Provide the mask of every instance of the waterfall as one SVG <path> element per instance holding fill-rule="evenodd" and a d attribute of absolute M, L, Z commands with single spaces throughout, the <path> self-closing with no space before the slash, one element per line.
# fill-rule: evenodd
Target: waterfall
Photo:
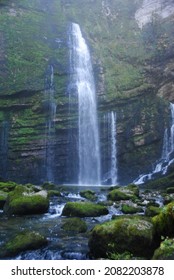
<path fill-rule="evenodd" d="M 117 183 L 117 157 L 116 140 L 116 112 L 115 114 L 112 110 L 111 115 L 111 179 L 112 185 L 116 185 Z"/>
<path fill-rule="evenodd" d="M 168 129 L 165 129 L 163 139 L 163 143 L 162 152 L 160 160 L 157 161 L 154 168 L 151 173 L 147 174 L 140 175 L 140 177 L 133 182 L 136 184 L 142 184 L 146 182 L 148 180 L 153 179 L 154 175 L 158 173 L 164 175 L 167 173 L 168 168 L 174 161 L 174 154 L 173 156 L 174 150 L 174 104 L 170 103 L 171 117 L 171 126 L 169 131 L 168 133 Z"/>
<path fill-rule="evenodd" d="M 9 127 L 9 122 L 7 121 L 3 121 L 0 128 L 0 176 L 3 176 L 1 177 L 6 178 L 7 176 L 7 171 L 8 153 L 8 145 Z"/>
<path fill-rule="evenodd" d="M 103 153 L 103 159 L 106 163 L 104 168 L 106 172 L 103 176 L 103 183 L 106 184 L 117 185 L 118 183 L 118 178 L 117 159 L 117 153 L 116 126 L 116 113 L 112 111 L 105 114 L 104 115 L 103 124 L 104 122 L 103 134 L 104 138 L 103 140 L 105 144 L 104 150 Z"/>
<path fill-rule="evenodd" d="M 56 105 L 54 97 L 54 69 L 52 65 L 50 65 L 48 69 L 48 71 L 46 80 L 46 84 L 45 97 L 47 102 L 48 114 L 46 122 L 45 136 L 46 144 L 45 142 L 46 148 L 45 162 L 46 168 L 46 180 L 52 182 L 54 182 L 54 155 L 55 127 L 54 120 L 55 122 L 56 112 Z"/>
<path fill-rule="evenodd" d="M 72 23 L 71 27 L 71 31 L 70 40 L 71 46 L 70 53 L 72 77 L 73 81 L 70 82 L 74 84 L 78 97 L 78 140 L 78 150 L 79 166 L 78 181 L 79 185 L 101 185 L 100 174 L 100 150 L 99 139 L 98 124 L 97 115 L 96 96 L 93 72 L 89 50 L 85 40 L 82 35 L 80 28 L 78 24 Z"/>

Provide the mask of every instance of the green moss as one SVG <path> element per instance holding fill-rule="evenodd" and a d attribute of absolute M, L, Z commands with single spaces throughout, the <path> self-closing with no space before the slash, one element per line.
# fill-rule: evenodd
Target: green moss
<path fill-rule="evenodd" d="M 122 187 L 112 190 L 108 195 L 108 199 L 113 201 L 126 200 L 130 200 L 128 199 L 134 200 L 138 197 L 139 193 L 138 187 L 134 185 L 130 185 L 126 187 Z"/>
<path fill-rule="evenodd" d="M 16 255 L 21 252 L 28 250 L 35 250 L 47 244 L 47 239 L 43 236 L 36 232 L 30 232 L 24 231 L 15 236 L 12 240 L 8 241 L 6 244 L 1 247 L 0 258 L 2 258 L 11 257 Z"/>
<path fill-rule="evenodd" d="M 84 191 L 80 191 L 80 195 L 85 198 L 89 200 L 93 200 L 91 201 L 96 200 L 96 196 L 94 191 L 88 190 L 82 190 Z"/>
<path fill-rule="evenodd" d="M 39 214 L 44 213 L 48 211 L 49 203 L 49 201 L 47 197 L 47 193 L 45 191 L 37 192 L 36 194 L 32 192 L 29 188 L 22 186 L 17 186 L 14 191 L 9 194 L 6 202 L 4 206 L 4 213 L 8 215 L 20 215 L 35 214 Z"/>
<path fill-rule="evenodd" d="M 7 199 L 7 195 L 8 196 L 6 192 L 0 191 L 0 209 L 3 209 L 5 203 Z"/>
<path fill-rule="evenodd" d="M 91 236 L 89 241 L 89 245 L 91 253 L 96 257 L 105 257 L 110 251 L 110 247 L 112 243 L 113 252 L 119 253 L 123 253 L 127 251 L 138 256 L 146 256 L 152 253 L 153 249 L 153 242 L 154 230 L 153 225 L 150 220 L 146 220 L 140 217 L 128 218 L 123 217 L 95 226 L 92 231 Z M 139 246 L 136 245 L 139 244 Z"/>
<path fill-rule="evenodd" d="M 88 231 L 87 230 L 87 226 L 85 222 L 86 221 L 84 221 L 79 218 L 75 218 L 77 217 L 73 218 L 69 218 L 63 221 L 63 223 L 62 227 L 65 231 L 70 232 L 68 231 L 73 232 L 71 231 L 80 233 Z"/>
<path fill-rule="evenodd" d="M 161 209 L 160 214 L 152 218 L 152 220 L 155 226 L 156 232 L 157 235 L 160 236 L 169 236 L 169 237 L 174 235 L 174 202 L 172 202 L 170 203 Z"/>
<path fill-rule="evenodd" d="M 94 217 L 103 215 L 107 215 L 108 213 L 107 207 L 93 203 L 87 202 L 67 202 L 65 206 L 62 213 L 63 216 L 81 217 Z"/>
<path fill-rule="evenodd" d="M 173 260 L 174 258 L 174 239 L 169 239 L 167 238 L 163 241 L 162 241 L 159 248 L 155 250 L 154 254 L 152 259 L 155 260 Z"/>
<path fill-rule="evenodd" d="M 142 212 L 143 211 L 141 207 L 136 207 L 131 205 L 123 204 L 122 203 L 121 210 L 124 214 L 134 214 L 140 212 Z"/>
<path fill-rule="evenodd" d="M 148 206 L 145 211 L 145 215 L 149 217 L 152 217 L 157 215 L 160 214 L 161 210 L 159 207 L 153 206 Z"/>

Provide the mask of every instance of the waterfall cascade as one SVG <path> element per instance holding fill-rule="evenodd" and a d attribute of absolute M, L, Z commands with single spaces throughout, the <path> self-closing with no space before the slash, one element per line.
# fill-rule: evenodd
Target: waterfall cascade
<path fill-rule="evenodd" d="M 116 143 L 117 145 L 116 140 L 116 112 L 115 114 L 112 110 L 111 115 L 111 179 L 112 185 L 116 185 L 117 183 L 117 150 Z"/>
<path fill-rule="evenodd" d="M 160 160 L 156 163 L 154 168 L 152 172 L 148 174 L 139 175 L 141 176 L 133 182 L 136 184 L 142 184 L 148 180 L 153 179 L 154 175 L 158 173 L 164 175 L 165 175 L 167 171 L 169 166 L 174 162 L 174 119 L 174 104 L 170 103 L 171 117 L 171 125 L 170 129 L 165 129 L 164 134 L 163 141 L 162 154 Z"/>
<path fill-rule="evenodd" d="M 116 112 L 111 111 L 111 112 L 106 113 L 104 116 L 104 137 L 105 137 L 104 141 L 106 144 L 104 150 L 104 161 L 108 163 L 107 164 L 105 167 L 106 172 L 105 173 L 103 177 L 103 180 L 104 184 L 108 183 L 108 182 L 112 185 L 117 185 L 118 183 L 118 176 L 117 157 L 117 144 L 116 125 Z"/>
<path fill-rule="evenodd" d="M 46 180 L 52 182 L 54 182 L 54 170 L 53 172 L 54 166 L 54 144 L 55 138 L 54 140 L 55 132 L 55 127 L 54 123 L 56 115 L 56 105 L 54 97 L 54 69 L 52 65 L 50 65 L 48 71 L 48 76 L 46 80 L 46 84 L 45 97 L 48 103 L 47 105 L 48 107 L 48 117 L 46 123 L 45 135 L 46 153 L 45 157 L 46 175 Z"/>
<path fill-rule="evenodd" d="M 0 176 L 6 178 L 7 174 L 7 169 L 8 153 L 8 144 L 9 128 L 9 122 L 7 121 L 3 121 L 1 126 L 0 129 L 0 160 L 1 164 L 0 171 Z"/>
<path fill-rule="evenodd" d="M 71 26 L 70 43 L 70 59 L 72 75 L 72 79 L 71 83 L 73 83 L 78 96 L 78 130 L 79 128 L 78 137 L 78 146 L 79 168 L 78 181 L 79 185 L 101 185 L 100 172 L 100 148 L 99 139 L 98 124 L 97 115 L 96 96 L 92 65 L 89 50 L 84 38 L 83 37 L 79 25 L 73 22 Z"/>

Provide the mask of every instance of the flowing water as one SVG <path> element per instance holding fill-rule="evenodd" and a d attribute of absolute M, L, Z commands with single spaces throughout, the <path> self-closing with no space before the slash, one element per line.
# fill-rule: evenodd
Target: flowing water
<path fill-rule="evenodd" d="M 97 112 L 96 96 L 94 79 L 92 66 L 91 59 L 88 47 L 78 24 L 73 23 L 71 27 L 71 32 L 70 39 L 71 47 L 70 45 L 71 51 L 70 52 L 72 77 L 74 86 L 76 90 L 78 97 L 78 115 L 79 113 L 78 122 L 78 153 L 79 161 L 78 184 L 81 185 L 101 185 L 100 162 L 100 148 L 98 127 Z"/>
<path fill-rule="evenodd" d="M 165 129 L 164 133 L 163 142 L 162 152 L 160 160 L 158 160 L 153 169 L 151 173 L 140 175 L 140 177 L 133 182 L 136 184 L 142 184 L 148 180 L 149 180 L 153 179 L 156 174 L 158 174 L 165 175 L 167 171 L 169 166 L 174 162 L 174 104 L 170 103 L 171 117 L 171 124 L 170 129 Z"/>
<path fill-rule="evenodd" d="M 103 123 L 104 123 L 103 133 L 104 137 L 103 142 L 105 143 L 103 155 L 103 158 L 105 162 L 104 168 L 105 170 L 103 177 L 103 185 L 107 184 L 116 185 L 118 184 L 118 175 L 117 156 L 117 137 L 116 116 L 116 112 L 112 111 L 105 114 L 104 115 Z"/>
<path fill-rule="evenodd" d="M 0 160 L 1 164 L 0 169 L 0 176 L 3 176 L 1 177 L 6 178 L 7 176 L 7 172 L 8 154 L 8 145 L 9 127 L 9 122 L 7 121 L 3 121 L 0 128 Z"/>
<path fill-rule="evenodd" d="M 112 110 L 111 115 L 111 181 L 112 185 L 116 185 L 118 183 L 117 176 L 118 171 L 117 170 L 117 148 L 116 143 L 117 145 L 116 140 L 116 112 L 115 114 Z"/>
<path fill-rule="evenodd" d="M 45 142 L 46 150 L 45 148 L 46 153 L 45 156 L 46 176 L 46 181 L 53 182 L 54 182 L 54 151 L 55 131 L 55 125 L 54 123 L 56 115 L 56 105 L 54 97 L 54 69 L 52 65 L 50 65 L 48 70 L 46 82 L 45 96 L 47 104 L 48 112 L 48 116 L 46 121 L 45 138 Z"/>

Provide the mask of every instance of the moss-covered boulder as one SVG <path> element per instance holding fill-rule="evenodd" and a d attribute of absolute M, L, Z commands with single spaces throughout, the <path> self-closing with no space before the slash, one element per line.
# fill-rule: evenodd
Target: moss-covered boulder
<path fill-rule="evenodd" d="M 60 191 L 56 190 L 49 190 L 48 193 L 49 198 L 50 197 L 55 197 L 53 196 L 60 197 L 62 196 Z"/>
<path fill-rule="evenodd" d="M 174 202 L 172 202 L 162 208 L 160 214 L 159 214 L 151 219 L 153 222 L 155 227 L 156 233 L 159 237 L 162 236 L 174 236 Z"/>
<path fill-rule="evenodd" d="M 0 209 L 3 209 L 5 203 L 7 199 L 8 194 L 6 192 L 0 191 Z"/>
<path fill-rule="evenodd" d="M 27 231 L 25 231 L 20 233 L 3 245 L 0 249 L 0 259 L 14 256 L 20 253 L 21 252 L 28 250 L 34 250 L 46 245 L 47 245 L 48 242 L 46 238 L 37 232 L 31 231 L 33 232 Z"/>
<path fill-rule="evenodd" d="M 108 198 L 108 199 L 113 201 L 128 200 L 134 200 L 138 198 L 139 194 L 139 190 L 137 186 L 133 184 L 131 185 L 126 186 L 128 187 L 120 187 L 115 189 L 110 192 L 109 191 Z"/>
<path fill-rule="evenodd" d="M 153 250 L 154 226 L 150 220 L 139 217 L 127 218 L 129 217 L 121 217 L 114 220 L 95 226 L 91 234 L 89 241 L 89 246 L 91 255 L 96 258 L 101 257 L 106 257 L 110 252 L 112 247 L 112 253 L 114 252 L 119 253 L 123 253 L 127 251 L 138 256 L 142 256 L 146 257 L 152 254 Z"/>
<path fill-rule="evenodd" d="M 9 193 L 8 197 L 4 206 L 4 213 L 8 215 L 20 215 L 39 214 L 44 213 L 48 211 L 49 206 L 49 202 L 46 191 L 32 192 L 26 187 L 22 186 L 17 186 L 13 192 Z"/>
<path fill-rule="evenodd" d="M 147 206 L 146 210 L 145 211 L 145 215 L 149 217 L 153 217 L 159 214 L 160 214 L 161 210 L 159 207 L 153 206 Z"/>
<path fill-rule="evenodd" d="M 87 226 L 85 222 L 81 219 L 77 217 L 73 217 L 75 218 L 68 218 L 64 220 L 62 226 L 63 230 L 67 231 L 68 232 L 73 232 L 71 231 L 79 233 L 86 232 L 87 230 Z"/>
<path fill-rule="evenodd" d="M 159 248 L 155 250 L 154 254 L 152 259 L 155 260 L 174 260 L 174 239 L 167 239 L 169 238 L 166 239 L 162 242 L 161 243 Z"/>
<path fill-rule="evenodd" d="M 104 206 L 100 205 L 90 202 L 67 202 L 62 212 L 63 217 L 64 216 L 75 217 L 94 217 L 108 214 L 108 209 Z"/>
<path fill-rule="evenodd" d="M 121 207 L 121 211 L 125 214 L 134 214 L 139 212 L 143 212 L 143 211 L 142 207 L 140 207 L 132 205 L 126 204 L 122 204 Z"/>
<path fill-rule="evenodd" d="M 9 192 L 14 190 L 17 185 L 15 182 L 8 181 L 6 182 L 0 182 L 0 191 Z"/>
<path fill-rule="evenodd" d="M 166 191 L 168 194 L 172 194 L 170 193 L 174 194 L 174 187 L 170 187 L 166 189 Z"/>
<path fill-rule="evenodd" d="M 80 195 L 85 198 L 92 201 L 96 200 L 96 195 L 94 191 L 88 190 L 82 190 L 81 192 L 80 190 Z"/>
<path fill-rule="evenodd" d="M 49 190 L 53 190 L 57 188 L 57 186 L 53 183 L 49 182 L 45 182 L 42 186 L 43 189 Z"/>

